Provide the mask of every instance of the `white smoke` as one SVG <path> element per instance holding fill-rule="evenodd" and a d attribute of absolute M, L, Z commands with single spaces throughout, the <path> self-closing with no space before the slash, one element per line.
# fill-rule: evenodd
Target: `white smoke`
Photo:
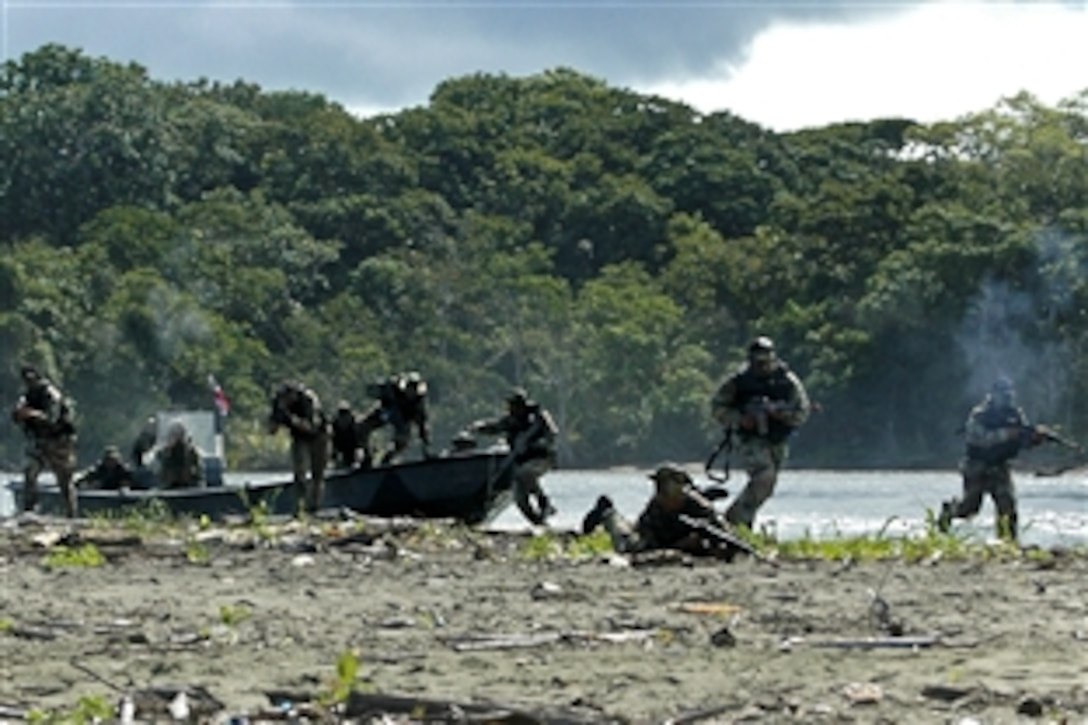
<path fill-rule="evenodd" d="M 1016 384 L 1019 401 L 1033 419 L 1067 417 L 1070 412 L 1064 404 L 1068 399 L 1077 363 L 1074 343 L 1064 337 L 1059 339 L 1059 321 L 1071 312 L 1078 286 L 1082 285 L 1088 263 L 1078 251 L 1074 239 L 1058 230 L 1047 228 L 1036 235 L 1037 264 L 1032 292 L 1013 288 L 1008 282 L 987 279 L 969 304 L 958 338 L 970 371 L 967 393 L 980 399 L 997 377 L 1006 376 Z"/>

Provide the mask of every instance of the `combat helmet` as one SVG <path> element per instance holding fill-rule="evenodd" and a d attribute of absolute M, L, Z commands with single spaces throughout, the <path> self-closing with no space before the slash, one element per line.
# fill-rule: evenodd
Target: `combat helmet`
<path fill-rule="evenodd" d="M 524 387 L 516 386 L 511 389 L 506 398 L 507 404 L 516 405 L 527 406 L 531 404 L 528 392 Z"/>
<path fill-rule="evenodd" d="M 649 478 L 654 481 L 659 491 L 667 491 L 682 490 L 693 483 L 691 476 L 681 468 L 675 464 L 671 463 L 663 463 L 656 468 L 654 472 L 649 475 Z"/>

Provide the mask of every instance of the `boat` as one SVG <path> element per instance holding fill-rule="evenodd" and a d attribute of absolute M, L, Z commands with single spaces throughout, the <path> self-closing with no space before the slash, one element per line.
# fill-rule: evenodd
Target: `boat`
<path fill-rule="evenodd" d="M 346 508 L 363 514 L 381 517 L 455 518 L 470 524 L 486 523 L 494 518 L 512 499 L 514 463 L 506 450 L 500 450 L 447 455 L 367 469 L 359 468 L 333 472 L 325 478 L 324 506 Z"/>
<path fill-rule="evenodd" d="M 362 515 L 385 517 L 452 518 L 471 524 L 486 523 L 499 514 L 512 499 L 513 469 L 512 460 L 505 449 L 453 454 L 377 467 L 331 470 L 327 475 L 321 509 L 348 509 Z M 221 484 L 189 489 L 163 489 L 157 488 L 110 490 L 80 489 L 78 495 L 80 516 L 109 516 L 144 511 L 156 511 L 182 516 L 207 517 L 216 520 L 233 515 L 244 515 L 258 509 L 270 515 L 294 515 L 299 511 L 300 496 L 290 478 L 253 481 L 240 480 L 240 474 L 221 476 Z M 63 515 L 64 505 L 58 485 L 42 481 L 39 492 L 39 510 L 43 513 Z M 22 481 L 8 483 L 19 511 L 22 507 Z"/>
<path fill-rule="evenodd" d="M 180 489 L 130 488 L 116 490 L 80 488 L 78 492 L 78 508 L 80 517 L 119 517 L 133 515 L 159 516 L 163 515 L 199 517 L 206 516 L 213 520 L 220 520 L 233 515 L 246 515 L 258 508 L 272 514 L 287 514 L 297 512 L 297 499 L 290 482 L 277 481 Z M 63 497 L 56 483 L 41 483 L 39 487 L 39 513 L 62 516 L 65 511 Z M 23 510 L 23 481 L 10 481 L 8 487 L 14 499 L 16 510 Z"/>

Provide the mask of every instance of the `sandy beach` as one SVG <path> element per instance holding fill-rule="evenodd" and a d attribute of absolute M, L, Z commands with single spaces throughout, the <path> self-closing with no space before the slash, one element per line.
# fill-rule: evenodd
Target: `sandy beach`
<path fill-rule="evenodd" d="M 436 522 L 344 520 L 159 528 L 19 517 L 0 525 L 0 720 L 17 721 L 40 712 L 70 713 L 133 698 L 136 721 L 177 720 L 208 722 L 285 720 L 410 722 L 424 719 L 503 722 L 846 722 L 943 723 L 1088 722 L 1088 560 L 1083 551 L 918 562 L 782 561 L 775 567 L 749 559 L 725 562 L 665 556 L 635 562 L 607 553 L 584 555 L 573 534 L 530 535 L 487 533 Z"/>

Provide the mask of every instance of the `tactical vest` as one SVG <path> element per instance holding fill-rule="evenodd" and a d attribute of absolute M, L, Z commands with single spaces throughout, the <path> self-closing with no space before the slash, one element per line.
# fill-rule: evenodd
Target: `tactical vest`
<path fill-rule="evenodd" d="M 794 387 L 787 374 L 789 369 L 784 362 L 779 361 L 767 376 L 758 376 L 750 366 L 743 369 L 734 379 L 735 387 L 734 400 L 731 407 L 742 411 L 753 401 L 764 397 L 771 402 L 788 402 L 794 393 Z M 795 428 L 776 418 L 769 416 L 766 439 L 773 444 L 781 443 L 788 439 Z M 741 437 L 750 437 L 756 434 L 741 429 Z"/>
<path fill-rule="evenodd" d="M 75 435 L 75 429 L 71 419 L 71 415 L 62 395 L 54 386 L 48 383 L 43 383 L 27 390 L 24 395 L 25 402 L 28 406 L 45 414 L 48 420 L 29 428 L 29 432 L 37 437 L 50 438 Z"/>
<path fill-rule="evenodd" d="M 307 388 L 299 388 L 300 393 L 292 403 L 285 402 L 286 394 L 285 389 L 280 391 L 273 402 L 273 417 L 280 423 L 287 426 L 290 430 L 292 437 L 307 441 L 316 439 L 321 433 L 328 430 L 329 422 L 313 391 Z M 291 425 L 284 414 L 289 414 L 312 423 L 315 428 L 311 431 L 305 431 L 297 429 Z"/>
<path fill-rule="evenodd" d="M 1018 407 L 984 405 L 977 408 L 971 414 L 972 418 L 988 431 L 996 430 L 1009 427 L 1021 427 L 1025 425 L 1024 415 Z M 983 447 L 967 444 L 966 449 L 966 454 L 969 459 L 977 460 L 992 464 L 1001 464 L 1017 456 L 1022 446 L 1022 440 L 1018 437 L 994 446 Z"/>
<path fill-rule="evenodd" d="M 54 399 L 51 388 L 48 384 L 41 384 L 28 389 L 25 394 L 26 403 L 29 407 L 42 412 L 49 416 L 54 415 L 56 411 L 52 410 Z"/>
<path fill-rule="evenodd" d="M 525 416 L 514 418 L 515 427 L 511 430 L 508 436 L 508 441 L 512 448 L 519 436 L 528 431 L 535 429 L 531 438 L 525 441 L 524 450 L 515 459 L 519 463 L 536 458 L 555 457 L 555 438 L 558 432 L 550 416 L 546 415 L 537 403 L 528 407 Z"/>

